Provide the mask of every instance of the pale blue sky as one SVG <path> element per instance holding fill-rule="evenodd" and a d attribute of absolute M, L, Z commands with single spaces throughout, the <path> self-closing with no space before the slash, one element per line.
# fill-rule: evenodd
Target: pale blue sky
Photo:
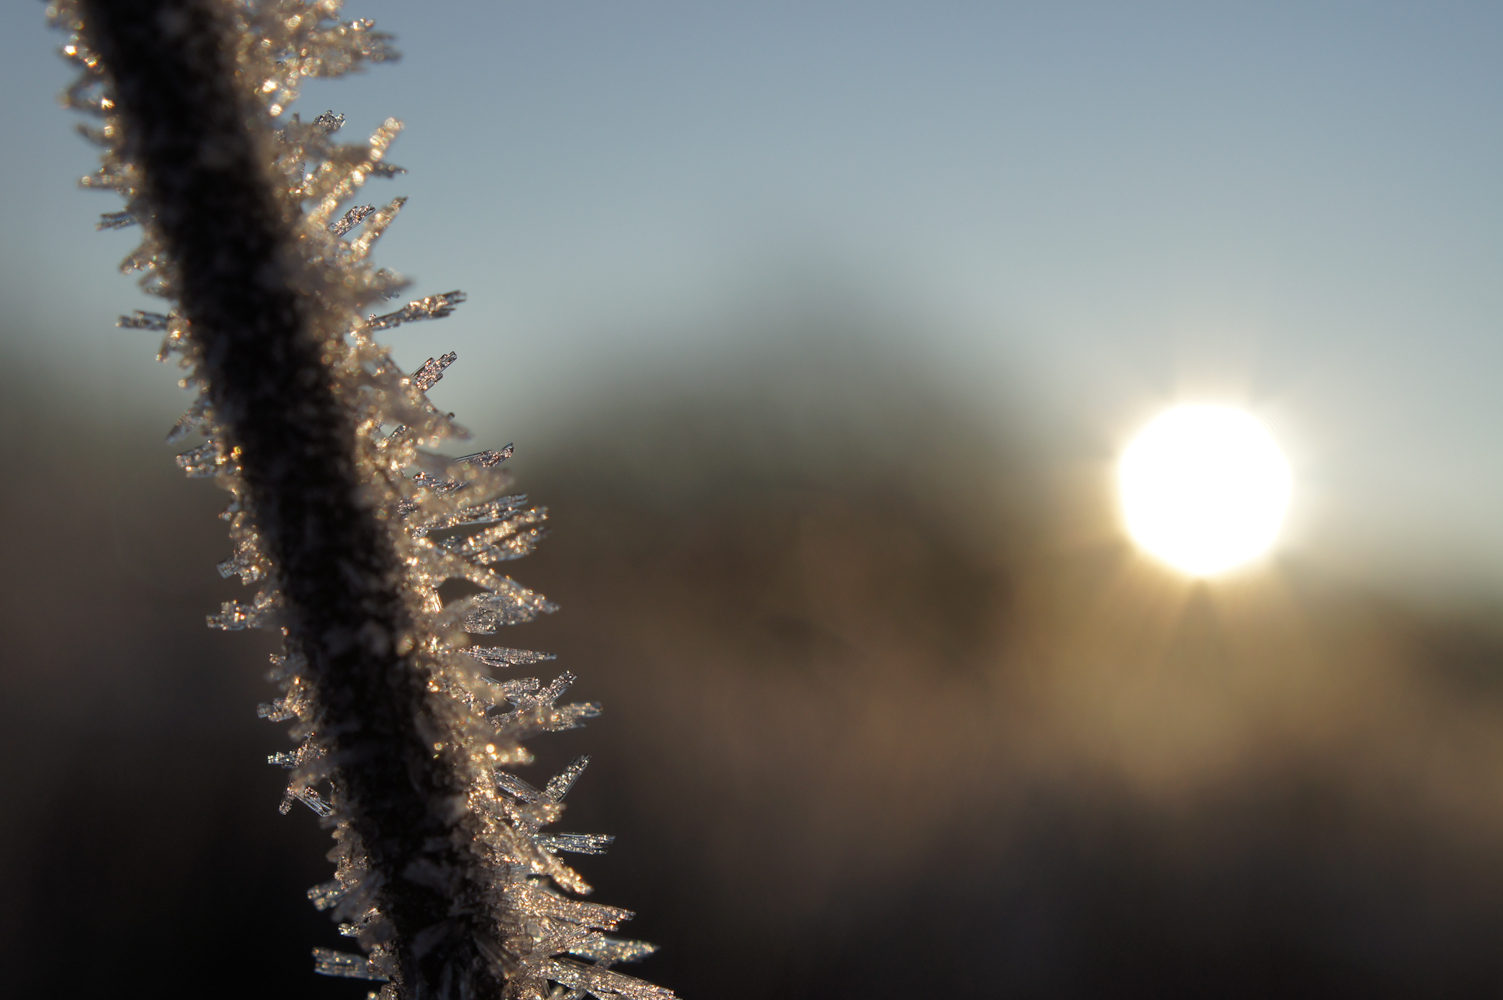
<path fill-rule="evenodd" d="M 382 262 L 414 277 L 417 293 L 465 288 L 472 299 L 453 320 L 392 337 L 403 360 L 458 349 L 445 400 L 489 436 L 546 442 L 549 428 L 631 368 L 699 371 L 747 350 L 800 302 L 823 298 L 871 320 L 869 338 L 928 356 L 939 373 L 986 406 L 991 386 L 1027 386 L 1038 424 L 1086 434 L 1104 457 L 1159 404 L 1184 399 L 1241 400 L 1270 419 L 1303 477 L 1294 545 L 1337 562 L 1503 582 L 1503 196 L 1503 6 L 1478 3 L 931 3 L 381 2 L 347 4 L 398 36 L 405 61 L 355 79 L 313 86 L 300 111 L 342 110 L 357 133 L 394 114 L 409 125 L 392 158 L 412 171 L 371 194 L 412 198 L 382 249 Z M 0 243 L 0 340 L 7 358 L 99 408 L 170 413 L 181 401 L 141 335 L 108 328 L 114 316 L 140 304 L 128 280 L 111 276 L 131 237 L 91 231 L 115 200 L 72 188 L 92 158 L 53 96 L 68 78 L 37 3 L 17 0 L 0 8 L 0 187 L 7 239 Z"/>

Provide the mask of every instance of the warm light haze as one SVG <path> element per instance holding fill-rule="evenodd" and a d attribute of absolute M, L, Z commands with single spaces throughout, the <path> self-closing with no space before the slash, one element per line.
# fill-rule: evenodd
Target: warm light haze
<path fill-rule="evenodd" d="M 1287 506 L 1291 488 L 1289 467 L 1264 426 L 1246 412 L 1222 406 L 1193 405 L 1177 407 L 1157 417 L 1137 436 L 1122 455 L 1119 468 L 1120 497 L 1127 530 L 1135 542 L 1152 555 L 1192 576 L 1210 576 L 1229 570 L 1266 552 L 1275 540 Z"/>
<path fill-rule="evenodd" d="M 370 260 L 412 282 L 375 314 L 460 289 L 468 298 L 448 319 L 382 328 L 377 339 L 408 378 L 457 354 L 428 398 L 473 433 L 470 442 L 425 443 L 418 468 L 512 442 L 517 513 L 550 511 L 508 535 L 488 521 L 430 532 L 426 541 L 487 551 L 490 571 L 558 601 L 559 610 L 474 642 L 558 657 L 493 673 L 524 702 L 577 672 L 567 699 L 605 708 L 601 719 L 536 741 L 537 762 L 505 768 L 543 796 L 552 774 L 590 755 L 560 828 L 615 835 L 614 845 L 572 832 L 526 854 L 598 885 L 589 900 L 641 909 L 621 930 L 662 950 L 620 970 L 690 998 L 729 1000 L 1007 996 L 1053 1000 L 1503 1000 L 1503 2 L 806 2 L 342 0 L 342 13 L 393 35 L 401 58 L 340 79 L 311 78 L 277 123 L 344 115 L 337 142 L 362 143 L 391 117 L 404 123 L 379 176 L 336 210 L 406 201 Z M 0 469 L 0 783 L 16 807 L 0 810 L 0 997 L 106 996 L 135 981 L 169 997 L 212 986 L 218 1000 L 349 1000 L 402 986 L 313 976 L 312 969 L 370 971 L 361 892 L 330 896 L 329 833 L 301 801 L 279 814 L 290 778 L 323 772 L 256 711 L 287 708 L 266 678 L 279 634 L 204 628 L 246 590 L 214 477 L 185 479 L 211 452 L 185 421 L 184 370 L 158 362 L 161 271 L 140 269 L 127 203 L 98 187 L 100 119 L 58 107 L 75 76 L 43 2 L 0 2 Z M 437 598 L 461 614 L 481 592 L 468 578 L 445 582 Z M 347 913 L 352 940 L 309 903 L 308 888 Z M 478 928 L 467 901 L 434 934 Z M 613 982 L 582 953 L 549 961 Z M 232 0 L 250 10 L 312 0 Z"/>

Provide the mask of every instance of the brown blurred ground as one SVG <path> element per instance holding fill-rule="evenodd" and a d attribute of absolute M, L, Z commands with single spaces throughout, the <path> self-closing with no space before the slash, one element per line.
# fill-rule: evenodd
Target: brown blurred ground
<path fill-rule="evenodd" d="M 634 932 L 665 947 L 642 971 L 688 997 L 920 996 L 1099 997 L 1485 997 L 1503 986 L 1503 638 L 1481 612 L 1421 610 L 1283 561 L 1264 573 L 1212 586 L 1187 586 L 1136 557 L 1117 542 L 1097 456 L 1042 439 L 1022 406 L 1010 436 L 988 432 L 910 366 L 857 353 L 791 351 L 691 381 L 642 378 L 588 409 L 545 455 L 519 441 L 519 485 L 553 510 L 554 536 L 512 572 L 563 604 L 562 612 L 505 640 L 554 652 L 608 712 L 586 730 L 539 743 L 539 771 L 580 751 L 594 756 L 563 827 L 617 833 L 613 854 L 582 865 L 603 900 L 639 910 Z M 64 416 L 65 406 L 13 385 L 3 398 L 5 465 L 0 742 L 8 804 L 0 816 L 0 955 L 19 996 L 77 995 L 144 984 L 160 995 L 360 997 L 365 987 L 312 977 L 308 948 L 339 942 L 302 890 L 326 877 L 325 838 L 310 815 L 276 815 L 280 773 L 259 762 L 287 738 L 254 718 L 266 638 L 205 631 L 202 616 L 237 590 L 212 571 L 226 547 L 213 488 L 178 480 L 156 426 L 98 425 Z"/>

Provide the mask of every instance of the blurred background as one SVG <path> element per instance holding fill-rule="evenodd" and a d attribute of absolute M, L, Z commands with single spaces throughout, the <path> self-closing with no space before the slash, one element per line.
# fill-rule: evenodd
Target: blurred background
<path fill-rule="evenodd" d="M 593 755 L 563 828 L 617 834 L 612 854 L 581 863 L 600 900 L 639 911 L 630 932 L 663 945 L 641 973 L 687 997 L 1493 997 L 1503 989 L 1503 397 L 1493 386 L 1503 356 L 1502 11 L 1489 4 L 798 4 L 361 2 L 346 9 L 398 35 L 403 62 L 307 89 L 300 112 L 343 111 L 353 140 L 393 114 L 409 124 L 391 157 L 411 173 L 367 189 L 369 199 L 411 198 L 378 255 L 424 295 L 462 287 L 471 298 L 452 319 L 392 332 L 395 355 L 410 367 L 452 348 L 461 358 L 432 395 L 474 428 L 477 448 L 516 441 L 519 486 L 552 511 L 555 534 L 512 572 L 564 608 L 504 639 L 555 653 L 607 713 L 584 730 L 537 741 L 536 778 L 579 752 Z M 93 157 L 54 97 L 70 79 L 37 2 L 0 9 L 0 458 L 13 484 L 0 494 L 0 955 L 14 996 L 77 995 L 144 983 L 161 995 L 363 997 L 365 985 L 313 977 L 309 948 L 341 943 L 303 891 L 328 877 L 327 836 L 307 811 L 277 816 L 283 772 L 261 763 L 287 736 L 254 716 L 269 637 L 207 632 L 202 617 L 239 592 L 212 569 L 229 550 L 214 488 L 180 479 L 162 437 L 186 402 L 148 333 L 112 329 L 117 314 L 155 306 L 114 270 L 135 238 L 92 229 L 116 199 L 75 190 Z M 1110 493 L 1113 456 L 1156 411 L 1178 402 L 1235 403 L 1263 418 L 1295 466 L 1294 508 L 1277 552 L 1245 573 L 1194 585 L 1132 551 Z"/>

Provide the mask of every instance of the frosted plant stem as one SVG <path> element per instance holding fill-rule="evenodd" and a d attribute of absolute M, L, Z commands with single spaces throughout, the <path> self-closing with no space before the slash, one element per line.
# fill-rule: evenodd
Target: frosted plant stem
<path fill-rule="evenodd" d="M 468 847 L 465 765 L 431 744 L 424 671 L 414 668 L 410 616 L 401 592 L 402 575 L 388 529 L 365 502 L 355 461 L 355 426 L 334 390 L 317 335 L 319 301 L 305 291 L 292 223 L 267 174 L 261 136 L 245 124 L 262 114 L 237 89 L 221 5 L 206 0 L 83 0 L 88 41 L 105 65 L 127 128 L 126 150 L 138 166 L 202 364 L 214 413 L 237 455 L 255 517 L 283 593 L 290 643 L 305 656 L 321 702 L 323 737 L 340 772 L 343 807 L 366 852 L 380 910 L 394 931 L 395 979 L 410 998 L 501 996 L 504 984 L 477 942 L 498 937 L 478 882 L 485 867 Z"/>
<path fill-rule="evenodd" d="M 175 304 L 168 313 L 137 311 L 118 325 L 165 333 L 160 358 L 177 361 L 196 397 L 168 438 L 203 437 L 176 460 L 189 477 L 215 479 L 233 498 L 224 513 L 234 550 L 219 571 L 258 588 L 252 601 L 226 601 L 211 627 L 279 629 L 286 642 L 270 676 L 283 693 L 257 713 L 289 727 L 298 748 L 267 759 L 290 771 L 281 811 L 301 801 L 333 831 L 335 878 L 308 891 L 364 954 L 314 948 L 315 972 L 381 982 L 378 999 L 672 1000 L 673 993 L 612 968 L 651 955 L 653 946 L 612 935 L 631 912 L 581 900 L 591 886 L 557 855 L 606 851 L 607 835 L 550 831 L 588 758 L 580 757 L 538 788 L 512 771 L 534 762 L 524 740 L 577 727 L 601 711 L 596 703 L 557 703 L 575 678 L 499 677 L 495 672 L 552 660 L 548 654 L 471 641 L 556 610 L 547 599 L 499 572 L 496 566 L 527 554 L 545 532 L 546 511 L 507 491 L 509 447 L 453 457 L 431 450 L 468 434 L 427 397 L 457 355 L 450 351 L 406 374 L 372 334 L 448 315 L 466 299 L 462 291 L 426 295 L 382 316 L 366 310 L 399 294 L 406 279 L 371 264 L 369 254 L 406 199 L 382 207 L 349 203 L 369 178 L 401 174 L 384 156 L 402 125 L 389 118 L 361 145 L 335 142 L 344 117 L 327 111 L 306 122 L 286 112 L 306 78 L 341 76 L 397 56 L 370 20 L 339 20 L 340 0 L 52 0 L 48 18 L 69 34 L 61 53 L 81 68 L 64 101 L 97 122 L 80 130 L 103 149 L 99 170 L 80 183 L 123 195 L 127 210 L 103 215 L 100 228 L 142 227 L 142 241 L 121 267 L 143 273 L 140 287 Z M 448 581 L 463 581 L 471 596 L 445 599 Z"/>

